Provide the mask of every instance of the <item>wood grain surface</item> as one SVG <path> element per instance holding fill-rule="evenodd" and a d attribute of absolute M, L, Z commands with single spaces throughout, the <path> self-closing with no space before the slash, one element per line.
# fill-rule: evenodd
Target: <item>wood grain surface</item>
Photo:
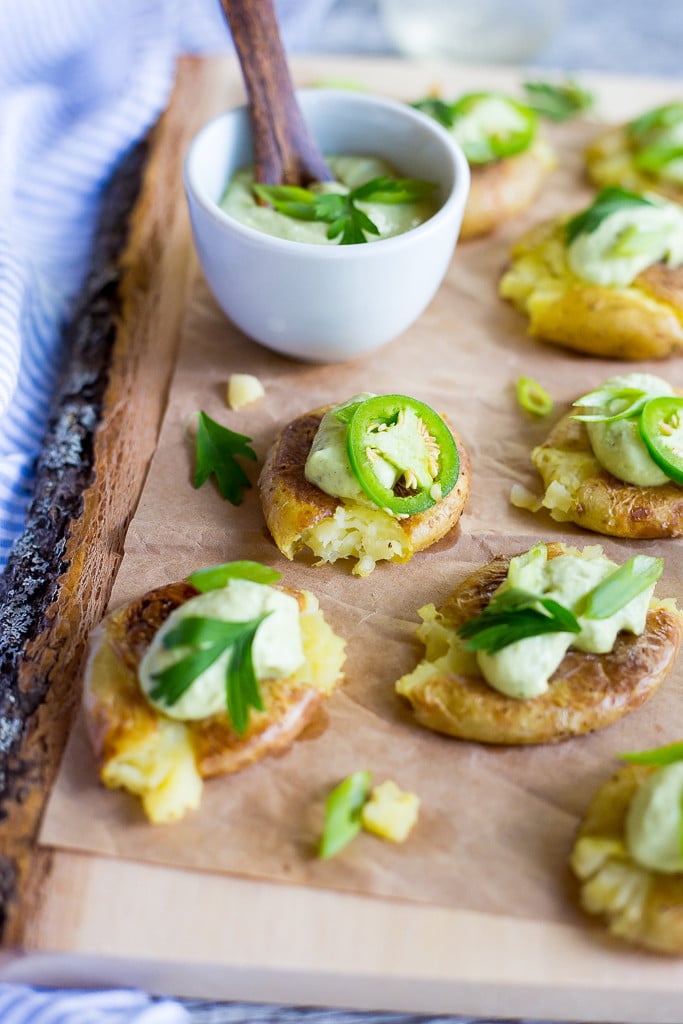
<path fill-rule="evenodd" d="M 127 154 L 105 194 L 92 267 L 68 332 L 66 364 L 55 396 L 26 529 L 0 581 L 0 661 L 3 683 L 0 701 L 0 808 L 4 820 L 0 834 L 0 923 L 3 945 L 21 945 L 24 925 L 50 872 L 50 854 L 36 848 L 37 827 L 80 695 L 79 669 L 88 633 L 104 613 L 123 550 L 126 529 L 135 508 L 156 441 L 177 346 L 178 332 L 191 265 L 185 209 L 176 192 L 185 145 L 198 126 L 191 99 L 203 70 L 201 63 L 188 60 L 180 68 L 173 103 L 150 137 Z"/>

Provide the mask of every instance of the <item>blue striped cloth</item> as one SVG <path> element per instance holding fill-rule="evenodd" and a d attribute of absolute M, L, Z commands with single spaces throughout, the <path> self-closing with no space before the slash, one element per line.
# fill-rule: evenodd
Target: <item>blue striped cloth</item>
<path fill-rule="evenodd" d="M 0 568 L 5 565 L 12 543 L 22 530 L 32 485 L 34 461 L 39 450 L 59 366 L 60 329 L 86 272 L 101 189 L 122 154 L 155 120 L 167 102 L 173 80 L 175 60 L 180 52 L 217 52 L 229 46 L 227 27 L 218 0 L 118 0 L 114 5 L 97 0 L 0 0 Z M 291 52 L 315 44 L 315 33 L 333 0 L 281 0 L 278 9 L 285 43 Z"/>
<path fill-rule="evenodd" d="M 167 103 L 173 80 L 178 53 L 219 52 L 230 45 L 227 28 L 218 0 L 116 0 L 115 5 L 98 0 L 0 0 L 0 568 L 5 566 L 13 541 L 22 533 L 38 454 L 59 366 L 61 329 L 86 272 L 102 188 L 126 149 L 147 130 Z M 40 991 L 22 985 L 0 984 L 0 1023 L 5 1024 L 188 1024 L 189 1016 L 180 1004 L 169 1000 L 154 1002 L 141 992 L 121 990 L 96 992 Z M 306 47 L 332 0 L 282 0 L 278 9 L 286 45 L 292 50 Z"/>
<path fill-rule="evenodd" d="M 0 984 L 0 1021 L 4 1024 L 189 1024 L 190 1017 L 180 1003 L 167 999 L 156 1001 L 139 991 L 127 990 L 108 990 L 97 992 L 75 990 L 59 992 L 36 990 L 24 985 Z"/>

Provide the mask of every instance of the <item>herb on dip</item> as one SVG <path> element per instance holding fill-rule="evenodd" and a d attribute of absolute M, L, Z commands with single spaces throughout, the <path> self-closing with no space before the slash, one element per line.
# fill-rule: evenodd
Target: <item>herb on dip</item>
<path fill-rule="evenodd" d="M 313 184 L 310 188 L 282 185 L 263 185 L 254 183 L 251 169 L 239 170 L 232 178 L 220 205 L 224 211 L 250 227 L 285 239 L 316 244 L 357 244 L 401 234 L 421 224 L 436 212 L 437 206 L 433 196 L 437 187 L 434 183 L 412 178 L 399 178 L 389 164 L 376 158 L 357 156 L 330 156 L 327 161 L 337 181 Z"/>

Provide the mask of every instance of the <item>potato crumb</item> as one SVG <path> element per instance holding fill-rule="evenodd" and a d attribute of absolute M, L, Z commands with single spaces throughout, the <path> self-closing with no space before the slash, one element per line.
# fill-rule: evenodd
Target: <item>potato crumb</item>
<path fill-rule="evenodd" d="M 361 817 L 363 828 L 385 839 L 401 844 L 407 839 L 417 820 L 420 802 L 416 794 L 402 791 L 393 780 L 388 780 L 372 789 L 369 799 L 362 808 Z"/>
<path fill-rule="evenodd" d="M 227 390 L 227 403 L 231 409 L 238 410 L 256 401 L 265 395 L 265 390 L 259 378 L 251 374 L 235 373 L 229 379 Z"/>
<path fill-rule="evenodd" d="M 510 497 L 510 501 L 513 506 L 533 512 L 539 511 L 542 507 L 542 500 L 521 484 L 516 483 L 511 487 Z"/>

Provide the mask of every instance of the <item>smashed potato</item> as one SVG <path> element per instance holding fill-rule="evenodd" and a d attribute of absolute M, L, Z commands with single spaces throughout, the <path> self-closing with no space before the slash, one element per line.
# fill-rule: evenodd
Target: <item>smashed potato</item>
<path fill-rule="evenodd" d="M 511 262 L 500 283 L 500 294 L 529 318 L 528 333 L 533 337 L 591 355 L 628 360 L 663 358 L 683 350 L 683 267 L 669 267 L 662 263 L 655 264 L 640 273 L 628 287 L 598 285 L 585 282 L 573 273 L 568 266 L 564 236 L 566 217 L 561 217 L 541 223 L 525 234 L 513 248 Z"/>
<path fill-rule="evenodd" d="M 124 788 L 140 797 L 147 816 L 155 823 L 172 822 L 199 805 L 203 778 L 237 772 L 269 754 L 286 749 L 314 716 L 321 703 L 341 679 L 345 645 L 326 622 L 315 597 L 307 591 L 292 592 L 298 601 L 305 663 L 289 678 L 259 682 L 264 711 L 251 710 L 247 731 L 239 736 L 226 712 L 190 721 L 171 720 L 147 701 L 138 680 L 138 667 L 155 633 L 175 608 L 199 593 L 186 581 L 159 587 L 111 612 L 94 632 L 84 682 L 84 705 L 86 725 L 104 784 L 110 788 Z"/>
<path fill-rule="evenodd" d="M 470 166 L 471 182 L 460 233 L 461 240 L 483 236 L 493 231 L 502 223 L 521 213 L 528 208 L 540 190 L 547 175 L 555 168 L 557 161 L 554 153 L 548 144 L 537 140 L 530 148 L 519 154 L 484 164 Z"/>
<path fill-rule="evenodd" d="M 640 486 L 618 480 L 600 465 L 593 452 L 585 425 L 568 414 L 555 425 L 544 443 L 533 450 L 532 461 L 541 476 L 545 490 L 542 503 L 555 521 L 572 523 L 601 534 L 637 539 L 683 536 L 683 488 L 673 482 L 656 486 Z"/>
<path fill-rule="evenodd" d="M 491 687 L 480 674 L 474 653 L 468 650 L 456 631 L 465 621 L 480 613 L 507 575 L 510 558 L 501 555 L 465 579 L 438 612 L 432 605 L 420 611 L 424 621 L 417 634 L 425 646 L 425 656 L 414 670 L 397 681 L 395 690 L 410 701 L 417 720 L 424 727 L 463 739 L 495 744 L 536 744 L 556 741 L 602 728 L 642 705 L 659 687 L 674 662 L 683 636 L 683 618 L 671 604 L 653 601 L 647 616 L 645 631 L 639 636 L 620 632 L 611 653 L 589 654 L 570 649 L 549 681 L 549 688 L 537 697 L 521 700 L 507 696 Z M 581 553 L 560 543 L 547 544 L 548 558 Z"/>
<path fill-rule="evenodd" d="M 652 173 L 647 172 L 638 167 L 634 159 L 635 147 L 626 125 L 619 125 L 608 129 L 598 135 L 588 147 L 585 154 L 586 168 L 588 176 L 593 183 L 600 187 L 615 185 L 632 192 L 655 192 L 676 202 L 683 203 L 683 184 Z"/>
<path fill-rule="evenodd" d="M 306 479 L 304 471 L 311 445 L 327 407 L 310 412 L 292 421 L 278 435 L 266 459 L 259 481 L 259 487 L 265 520 L 279 550 L 290 560 L 303 548 L 308 548 L 318 560 L 318 564 L 329 563 L 349 557 L 357 559 L 354 574 L 367 577 L 377 561 L 407 562 L 413 555 L 436 542 L 456 525 L 469 495 L 471 475 L 470 461 L 462 442 L 452 429 L 460 462 L 460 473 L 456 485 L 446 496 L 424 512 L 399 519 L 378 508 L 336 498 L 324 492 Z"/>
<path fill-rule="evenodd" d="M 625 821 L 630 802 L 638 787 L 656 768 L 643 765 L 627 765 L 599 789 L 589 806 L 581 824 L 570 858 L 571 868 L 581 883 L 580 896 L 581 906 L 587 913 L 603 917 L 610 934 L 659 952 L 683 955 L 683 875 L 664 873 L 643 867 L 633 860 L 627 848 L 625 836 Z"/>

